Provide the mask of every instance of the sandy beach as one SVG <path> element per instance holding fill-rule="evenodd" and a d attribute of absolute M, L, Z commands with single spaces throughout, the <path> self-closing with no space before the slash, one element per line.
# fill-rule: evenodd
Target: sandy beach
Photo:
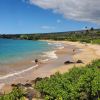
<path fill-rule="evenodd" d="M 75 53 L 73 56 L 74 61 L 81 60 L 83 61 L 83 64 L 72 64 L 65 66 L 67 65 L 58 66 L 60 67 L 51 71 L 54 73 L 58 71 L 61 73 L 68 72 L 69 70 L 70 69 L 74 67 L 74 66 L 77 67 L 83 67 L 87 64 L 92 63 L 90 62 L 96 59 L 100 59 L 100 45 L 88 44 L 84 44 L 83 42 L 83 44 L 79 42 L 67 42 L 69 41 L 65 42 L 67 41 L 62 41 L 62 43 L 73 45 L 78 48 L 81 52 L 79 53 Z"/>
<path fill-rule="evenodd" d="M 10 85 L 14 83 L 22 83 L 31 82 L 29 81 L 33 80 L 38 77 L 48 77 L 56 72 L 60 71 L 58 72 L 62 73 L 70 71 L 68 70 L 70 69 L 74 67 L 74 66 L 78 67 L 83 66 L 89 63 L 93 60 L 98 59 L 100 59 L 100 45 L 96 45 L 88 44 L 77 42 L 61 41 L 53 41 L 47 40 L 47 42 L 52 43 L 60 43 L 64 45 L 64 48 L 57 49 L 55 52 L 58 58 L 50 60 L 51 61 L 47 61 L 39 64 L 37 68 L 37 65 L 34 69 L 34 67 L 32 67 L 28 70 L 24 70 L 24 73 L 23 71 L 18 74 L 15 73 L 15 76 L 11 75 L 11 77 L 7 77 L 2 80 L 1 78 L 0 83 L 0 91 L 2 92 L 11 90 Z M 64 62 L 68 60 L 74 61 L 81 60 L 84 62 L 81 64 L 73 64 L 65 65 Z M 74 55 L 73 53 L 73 49 L 75 49 Z"/>

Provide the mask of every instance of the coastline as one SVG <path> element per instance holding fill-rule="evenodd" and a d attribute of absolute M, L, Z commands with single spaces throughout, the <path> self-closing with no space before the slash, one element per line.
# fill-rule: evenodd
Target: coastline
<path fill-rule="evenodd" d="M 17 69 L 15 72 L 13 72 L 3 75 L 2 74 L 0 75 L 0 80 L 2 80 L 10 77 L 12 77 L 16 75 L 18 75 L 28 71 L 32 69 L 33 69 L 39 66 L 38 64 L 35 64 L 35 61 L 31 59 L 30 60 L 23 60 L 22 62 L 16 62 L 15 64 L 10 64 L 11 70 L 13 67 L 14 66 L 15 69 L 16 67 L 21 67 L 21 68 L 19 68 L 19 70 Z M 52 50 L 52 51 L 46 51 L 46 52 L 43 52 L 43 55 L 41 55 L 41 57 L 39 58 L 39 61 L 40 63 L 44 63 L 50 60 L 59 58 L 57 57 L 56 52 L 57 49 L 62 49 L 62 47 L 60 46 L 59 47 L 57 46 L 57 48 L 55 50 Z M 49 45 L 55 45 L 56 48 L 56 45 L 58 45 L 58 44 L 54 44 L 47 42 Z M 29 67 L 21 67 L 22 66 L 25 65 Z M 29 65 L 31 66 L 30 68 Z M 28 65 L 28 64 L 30 64 Z M 64 47 L 63 48 L 64 48 Z M 45 59 L 44 59 L 45 58 Z M 9 65 L 8 65 L 9 66 Z"/>
<path fill-rule="evenodd" d="M 77 48 L 75 49 L 80 51 L 81 52 L 77 52 L 73 55 L 74 54 L 71 55 L 74 61 L 81 60 L 84 62 L 81 64 L 76 64 L 62 65 L 57 68 L 56 68 L 51 71 L 53 74 L 57 72 L 64 73 L 64 72 L 68 72 L 71 68 L 76 67 L 83 67 L 88 64 L 92 62 L 91 61 L 98 59 L 100 59 L 100 45 L 98 44 L 83 43 L 79 42 L 64 41 L 60 41 L 48 40 L 42 40 L 45 41 L 53 43 L 56 43 L 54 42 L 59 43 L 61 43 L 67 45 L 73 46 L 73 48 Z M 63 53 L 63 50 L 62 51 Z"/>
<path fill-rule="evenodd" d="M 71 64 L 66 67 L 66 65 L 59 66 L 59 68 L 52 70 L 53 73 L 57 72 L 57 71 L 61 73 L 68 72 L 71 68 L 76 67 L 83 67 L 88 64 L 92 62 L 91 61 L 98 59 L 100 59 L 100 45 L 90 44 L 86 43 L 88 44 L 83 44 L 79 42 L 71 42 L 67 41 L 67 45 L 68 44 L 73 45 L 78 48 L 81 52 L 79 53 L 75 53 L 75 55 L 73 55 L 73 58 L 76 62 L 77 60 L 81 60 L 84 62 L 81 64 Z M 66 41 L 62 41 L 64 44 Z"/>
<path fill-rule="evenodd" d="M 85 44 L 84 44 L 77 42 L 61 41 L 60 41 L 44 40 L 42 41 L 47 41 L 49 43 L 60 43 L 64 45 L 64 48 L 58 49 L 52 53 L 56 53 L 56 54 L 58 57 L 58 59 L 53 59 L 49 61 L 44 62 L 43 64 L 39 64 L 39 67 L 36 67 L 34 70 L 33 67 L 29 71 L 29 72 L 24 71 L 27 73 L 21 73 L 24 75 L 16 75 L 16 74 L 14 75 L 18 78 L 14 80 L 12 80 L 10 77 L 9 79 L 4 81 L 5 83 L 5 85 L 2 85 L 3 83 L 1 82 L 0 84 L 3 86 L 2 90 L 5 91 L 7 90 L 7 88 L 6 86 L 7 86 L 10 85 L 9 86 L 13 83 L 27 83 L 25 82 L 33 80 L 37 77 L 48 77 L 56 72 L 60 71 L 58 72 L 63 73 L 69 71 L 69 69 L 73 68 L 74 67 L 74 64 L 66 65 L 64 65 L 64 62 L 67 60 L 73 60 L 71 59 L 75 60 L 73 59 L 77 60 L 79 59 L 83 61 L 85 63 L 83 64 L 75 64 L 75 66 L 79 67 L 82 66 L 83 66 L 89 63 L 93 60 L 98 59 L 100 58 L 100 50 L 99 52 L 100 47 L 99 45 Z M 76 50 L 76 52 L 74 56 L 72 52 L 73 50 L 74 47 Z M 25 75 L 26 75 L 26 78 L 22 77 Z M 12 82 L 9 83 L 9 82 L 8 81 L 8 80 L 12 81 Z M 71 48 L 69 48 L 65 46 L 69 46 Z M 8 84 L 6 83 L 8 82 L 8 83 L 10 84 Z M 6 87 L 6 89 L 4 89 L 5 87 Z M 78 50 L 80 51 L 77 51 Z"/>

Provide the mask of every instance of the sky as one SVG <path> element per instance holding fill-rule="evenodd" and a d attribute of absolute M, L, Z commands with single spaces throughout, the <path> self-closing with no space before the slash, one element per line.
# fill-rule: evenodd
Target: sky
<path fill-rule="evenodd" d="M 15 34 L 34 33 L 41 33 L 58 32 L 69 31 L 80 30 L 85 29 L 86 25 L 88 28 L 92 27 L 96 28 L 100 28 L 100 0 L 0 0 L 0 34 Z"/>

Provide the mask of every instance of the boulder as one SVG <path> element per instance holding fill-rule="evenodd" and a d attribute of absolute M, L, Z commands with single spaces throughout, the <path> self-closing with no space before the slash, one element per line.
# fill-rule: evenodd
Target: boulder
<path fill-rule="evenodd" d="M 23 86 L 28 87 L 32 87 L 32 84 L 28 83 L 27 83 Z"/>
<path fill-rule="evenodd" d="M 83 61 L 81 60 L 77 60 L 76 64 L 77 63 L 83 63 Z"/>
<path fill-rule="evenodd" d="M 70 61 L 65 61 L 64 64 L 70 64 L 75 63 Z"/>

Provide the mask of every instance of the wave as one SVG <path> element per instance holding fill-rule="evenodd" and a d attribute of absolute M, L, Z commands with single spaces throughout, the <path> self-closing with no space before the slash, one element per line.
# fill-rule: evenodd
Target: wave
<path fill-rule="evenodd" d="M 60 49 L 64 49 L 64 44 L 62 43 L 54 43 L 48 42 L 49 45 L 53 45 L 57 48 L 55 48 L 56 50 L 43 53 L 46 54 L 43 56 L 48 57 L 52 59 L 57 59 L 58 57 L 55 52 L 56 52 L 57 49 L 62 50 Z"/>
<path fill-rule="evenodd" d="M 61 43 L 54 43 L 48 42 L 49 45 L 61 46 L 63 44 Z"/>
<path fill-rule="evenodd" d="M 64 47 L 65 46 L 61 43 L 48 43 L 49 45 L 53 45 L 59 49 L 63 49 Z"/>
<path fill-rule="evenodd" d="M 40 61 L 44 63 L 50 60 L 48 59 L 43 59 L 45 60 L 42 60 Z"/>
<path fill-rule="evenodd" d="M 44 52 L 44 55 L 42 56 L 50 58 L 51 59 L 57 59 L 58 58 L 55 52 L 57 51 L 47 51 L 49 52 Z"/>
<path fill-rule="evenodd" d="M 54 43 L 49 43 L 48 41 L 48 45 L 52 45 Z"/>
<path fill-rule="evenodd" d="M 39 66 L 38 65 L 37 63 L 36 65 L 31 67 L 18 72 L 13 73 L 5 75 L 5 76 L 0 77 L 0 80 L 6 79 L 7 78 L 12 77 L 16 75 L 18 75 L 31 70 Z"/>

